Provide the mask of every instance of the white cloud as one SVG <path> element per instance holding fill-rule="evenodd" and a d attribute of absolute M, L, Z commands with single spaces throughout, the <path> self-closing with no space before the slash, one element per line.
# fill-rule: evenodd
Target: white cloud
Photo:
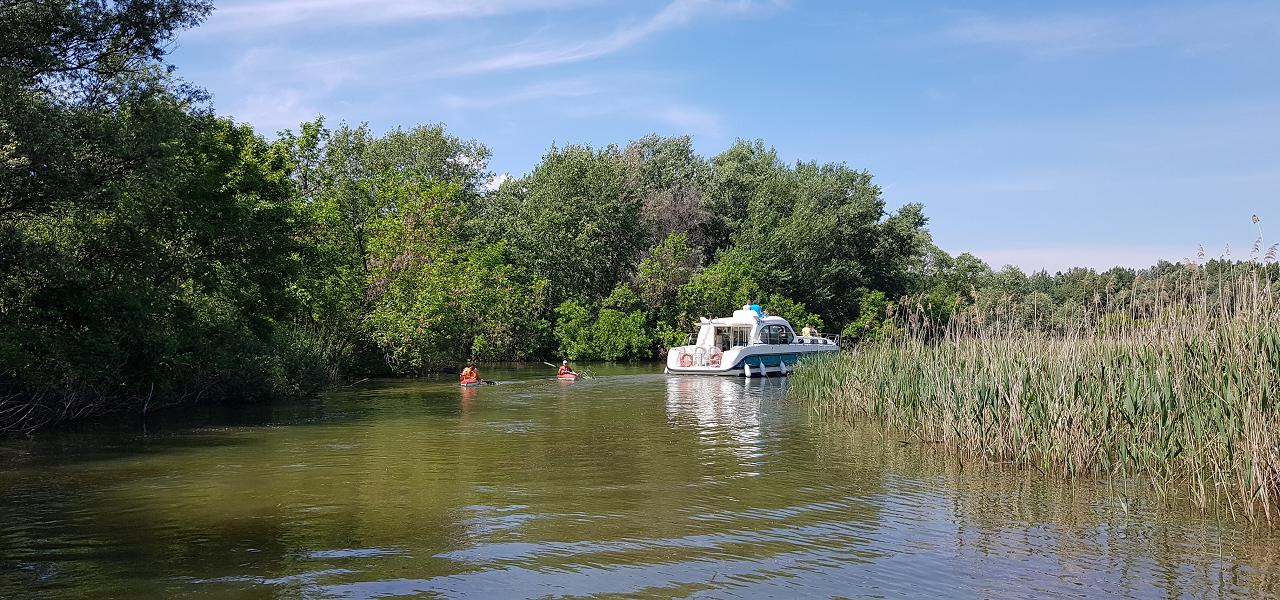
<path fill-rule="evenodd" d="M 452 70 L 453 74 L 473 74 L 505 70 L 523 69 L 569 63 L 592 59 L 614 53 L 636 44 L 657 33 L 684 25 L 697 18 L 708 15 L 719 17 L 723 16 L 749 14 L 763 8 L 765 4 L 748 0 L 674 0 L 655 15 L 637 25 L 622 28 L 605 37 L 575 42 L 560 41 L 541 44 L 535 47 L 515 47 L 502 54 L 463 64 Z"/>
<path fill-rule="evenodd" d="M 494 174 L 483 186 L 485 191 L 497 191 L 505 182 L 512 180 L 512 176 L 508 173 Z"/>
<path fill-rule="evenodd" d="M 537 10 L 560 9 L 584 4 L 592 0 L 263 0 L 250 0 L 219 5 L 205 27 L 196 31 L 209 30 L 220 32 L 230 30 L 249 30 L 297 24 L 328 26 L 342 26 L 355 23 L 392 22 L 415 20 L 486 17 Z"/>
<path fill-rule="evenodd" d="M 228 108 L 226 112 L 238 121 L 251 123 L 260 132 L 277 132 L 285 129 L 296 128 L 300 123 L 313 119 L 322 112 L 312 101 L 309 95 L 299 90 L 287 89 L 249 96 L 242 101 Z"/>

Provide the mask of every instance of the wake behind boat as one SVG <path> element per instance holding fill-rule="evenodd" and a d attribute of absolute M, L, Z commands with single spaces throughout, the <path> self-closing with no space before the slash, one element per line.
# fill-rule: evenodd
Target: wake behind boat
<path fill-rule="evenodd" d="M 757 306 L 751 305 L 735 311 L 731 317 L 710 319 L 703 318 L 694 343 L 669 349 L 665 372 L 677 373 L 744 376 L 748 377 L 775 374 L 787 374 L 803 358 L 839 351 L 839 337 L 820 334 L 797 336 L 787 319 L 762 312 Z"/>

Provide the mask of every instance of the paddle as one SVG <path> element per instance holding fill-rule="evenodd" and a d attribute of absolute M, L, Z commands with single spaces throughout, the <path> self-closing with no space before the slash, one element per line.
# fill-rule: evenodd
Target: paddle
<path fill-rule="evenodd" d="M 586 369 L 580 369 L 574 371 L 574 373 L 586 379 L 594 378 L 594 375 L 589 373 Z M 559 365 L 557 365 L 544 361 L 542 362 L 547 365 L 554 368 L 559 369 Z"/>

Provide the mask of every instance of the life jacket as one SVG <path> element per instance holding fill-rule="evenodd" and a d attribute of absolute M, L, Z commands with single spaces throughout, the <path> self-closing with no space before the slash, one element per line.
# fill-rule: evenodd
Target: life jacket
<path fill-rule="evenodd" d="M 566 365 L 562 365 L 559 369 L 558 375 L 562 375 L 572 373 L 572 370 Z"/>

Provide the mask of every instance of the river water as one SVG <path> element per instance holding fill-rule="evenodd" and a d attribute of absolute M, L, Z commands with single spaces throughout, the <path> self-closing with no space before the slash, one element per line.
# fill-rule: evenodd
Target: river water
<path fill-rule="evenodd" d="M 827 424 L 784 400 L 785 381 L 663 376 L 652 367 L 602 367 L 594 380 L 557 383 L 544 368 L 483 372 L 498 385 L 462 390 L 451 379 L 378 382 L 332 392 L 305 402 L 151 421 L 145 425 L 50 433 L 0 446 L 0 598 L 295 598 L 484 597 L 517 598 L 606 596 L 748 598 L 760 597 L 989 598 L 1064 597 L 1184 598 L 1267 597 L 1280 592 L 1280 537 L 1216 523 L 1197 514 L 1123 495 L 1111 485 L 1062 482 L 1021 471 L 963 468 L 937 451 L 868 430 Z"/>

